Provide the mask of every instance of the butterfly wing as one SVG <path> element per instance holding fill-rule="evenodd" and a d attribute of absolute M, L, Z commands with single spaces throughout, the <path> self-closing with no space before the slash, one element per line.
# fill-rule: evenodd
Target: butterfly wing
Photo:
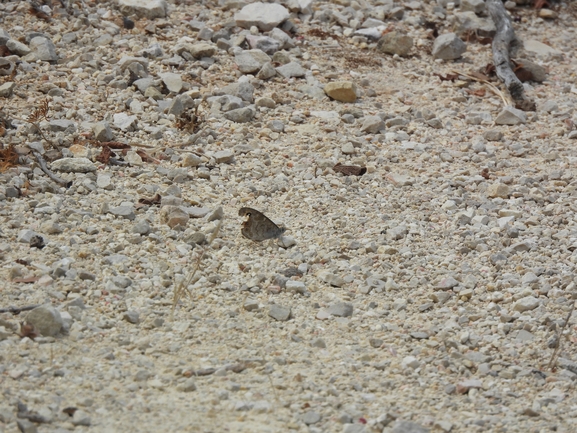
<path fill-rule="evenodd" d="M 254 241 L 260 242 L 265 240 L 279 237 L 286 229 L 278 226 L 262 213 L 252 208 L 243 207 L 239 211 L 239 216 L 248 217 L 241 229 L 241 233 L 247 238 Z"/>

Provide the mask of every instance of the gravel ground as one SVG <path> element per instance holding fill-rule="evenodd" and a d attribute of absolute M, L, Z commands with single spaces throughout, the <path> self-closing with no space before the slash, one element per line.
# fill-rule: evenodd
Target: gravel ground
<path fill-rule="evenodd" d="M 518 36 L 526 42 L 520 65 L 533 70 L 525 92 L 536 101 L 536 113 L 505 109 L 504 101 L 486 85 L 460 74 L 483 70 L 492 60 L 484 12 L 482 0 L 438 1 L 289 0 L 250 8 L 244 1 L 84 1 L 47 5 L 5 1 L 0 6 L 0 139 L 3 145 L 0 202 L 1 309 L 37 306 L 33 311 L 0 313 L 0 432 L 134 431 L 255 432 L 573 432 L 577 427 L 577 348 L 575 316 L 561 329 L 577 298 L 576 164 L 576 7 L 565 1 L 539 12 L 522 0 L 508 3 Z M 253 207 L 287 230 L 280 238 L 255 243 L 241 235 L 240 207 Z M 468 48 L 453 60 L 433 57 L 435 37 L 455 30 Z M 175 287 L 190 277 L 189 296 L 182 296 L 173 311 Z M 336 163 L 367 167 L 361 176 L 342 174 Z M 46 161 L 56 181 L 42 172 L 37 155 Z M 548 365 L 561 340 L 557 359 Z"/>

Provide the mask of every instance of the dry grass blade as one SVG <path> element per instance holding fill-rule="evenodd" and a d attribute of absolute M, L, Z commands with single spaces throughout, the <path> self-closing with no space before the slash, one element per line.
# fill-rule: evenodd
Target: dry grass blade
<path fill-rule="evenodd" d="M 551 370 L 555 363 L 562 346 L 563 333 L 568 323 L 575 308 L 575 300 L 572 306 L 565 320 L 565 321 L 558 334 L 558 342 L 549 362 L 547 369 Z"/>
<path fill-rule="evenodd" d="M 481 79 L 473 75 L 454 70 L 453 73 L 461 75 L 466 77 L 474 81 L 482 83 L 489 87 L 491 91 L 501 98 L 505 105 L 515 105 L 512 99 L 506 97 L 496 86 L 489 82 Z"/>
<path fill-rule="evenodd" d="M 173 293 L 173 301 L 171 315 L 171 321 L 174 317 L 174 313 L 176 306 L 184 296 L 190 297 L 191 294 L 188 288 L 197 272 L 200 266 L 202 260 L 205 254 L 206 250 L 212 243 L 218 234 L 220 230 L 222 223 L 223 219 L 221 219 L 213 232 L 206 245 L 200 253 L 195 261 L 193 270 L 189 274 L 185 280 L 179 284 L 175 285 Z"/>

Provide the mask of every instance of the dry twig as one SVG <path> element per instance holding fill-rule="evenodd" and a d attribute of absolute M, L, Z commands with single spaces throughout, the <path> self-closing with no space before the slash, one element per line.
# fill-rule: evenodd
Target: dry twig
<path fill-rule="evenodd" d="M 11 313 L 16 315 L 24 311 L 29 311 L 40 306 L 40 304 L 36 304 L 38 305 L 30 305 L 22 307 L 14 307 L 0 308 L 0 313 Z"/>
<path fill-rule="evenodd" d="M 552 369 L 552 368 L 555 363 L 562 346 L 563 332 L 565 329 L 575 308 L 575 302 L 573 302 L 573 304 L 565 320 L 565 321 L 558 334 L 558 340 L 557 345 L 552 355 L 548 365 L 546 369 Z"/>
<path fill-rule="evenodd" d="M 469 74 L 454 70 L 453 73 L 464 76 L 472 80 L 479 82 L 488 86 L 491 91 L 501 98 L 505 105 L 512 105 L 513 103 L 510 97 L 508 98 L 494 85 L 488 81 L 481 79 Z"/>
<path fill-rule="evenodd" d="M 206 250 L 212 243 L 218 234 L 220 230 L 222 223 L 223 219 L 221 219 L 212 234 L 206 245 L 198 256 L 195 262 L 193 270 L 189 274 L 185 280 L 179 284 L 176 285 L 173 292 L 173 299 L 171 315 L 171 321 L 174 317 L 174 312 L 177 304 L 185 295 L 189 297 L 191 296 L 191 292 L 188 288 L 200 266 L 200 264 L 205 254 Z"/>

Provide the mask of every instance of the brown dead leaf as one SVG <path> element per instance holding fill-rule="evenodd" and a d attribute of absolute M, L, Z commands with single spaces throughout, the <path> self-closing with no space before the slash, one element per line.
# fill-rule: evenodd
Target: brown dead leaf
<path fill-rule="evenodd" d="M 152 157 L 142 150 L 138 149 L 140 150 L 136 150 L 136 153 L 140 156 L 144 163 L 145 162 L 158 164 L 161 162 L 160 161 Z"/>
<path fill-rule="evenodd" d="M 144 197 L 139 199 L 138 202 L 139 205 L 147 205 L 151 206 L 152 205 L 160 205 L 161 201 L 161 195 L 157 193 L 154 197 L 150 198 L 144 198 Z"/>
<path fill-rule="evenodd" d="M 13 145 L 9 145 L 6 149 L 0 149 L 0 172 L 4 172 L 10 168 L 15 167 L 18 162 L 18 155 L 15 150 Z"/>
<path fill-rule="evenodd" d="M 104 164 L 108 164 L 111 157 L 115 155 L 112 151 L 110 147 L 106 146 L 103 146 L 102 149 L 101 153 L 96 157 L 96 160 Z"/>
<path fill-rule="evenodd" d="M 490 176 L 488 168 L 484 168 L 481 172 L 480 175 L 484 178 L 488 180 L 492 176 Z"/>
<path fill-rule="evenodd" d="M 108 147 L 111 149 L 129 149 L 132 147 L 128 144 L 124 143 L 115 141 L 110 141 L 112 142 L 108 142 L 96 143 L 99 145 L 103 147 Z"/>
<path fill-rule="evenodd" d="M 21 322 L 20 326 L 20 330 L 18 334 L 21 338 L 23 338 L 27 337 L 33 340 L 37 337 L 40 336 L 40 332 L 36 329 L 34 325 L 28 323 L 22 322 Z"/>

